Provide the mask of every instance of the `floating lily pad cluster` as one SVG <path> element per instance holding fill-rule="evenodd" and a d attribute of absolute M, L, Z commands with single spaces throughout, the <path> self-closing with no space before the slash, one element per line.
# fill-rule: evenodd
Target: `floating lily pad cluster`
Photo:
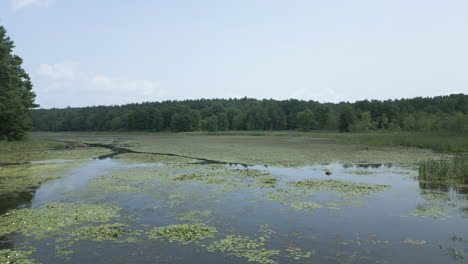
<path fill-rule="evenodd" d="M 74 240 L 92 240 L 98 242 L 108 240 L 115 240 L 122 236 L 126 235 L 130 233 L 130 231 L 127 225 L 119 223 L 115 223 L 113 224 L 104 224 L 97 226 L 87 225 L 89 226 L 84 226 L 73 231 L 71 234 Z"/>
<path fill-rule="evenodd" d="M 444 206 L 440 204 L 436 203 L 421 203 L 419 204 L 418 204 L 415 210 L 411 212 L 412 216 L 431 217 L 437 218 L 444 219 L 448 216 L 447 208 Z"/>
<path fill-rule="evenodd" d="M 106 222 L 113 218 L 118 216 L 118 208 L 110 205 L 98 205 L 82 203 L 55 202 L 44 205 L 39 209 L 22 209 L 12 210 L 0 217 L 0 236 L 16 232 L 39 239 L 45 237 L 49 233 L 59 231 L 67 227 L 82 223 L 93 222 Z"/>
<path fill-rule="evenodd" d="M 187 221 L 200 222 L 206 220 L 212 213 L 212 211 L 208 210 L 190 210 L 190 211 L 182 213 L 176 214 L 178 215 L 177 219 L 183 221 Z"/>
<path fill-rule="evenodd" d="M 195 242 L 199 240 L 208 238 L 213 237 L 217 231 L 215 227 L 208 226 L 204 224 L 198 223 L 192 224 L 186 223 L 188 224 L 175 224 L 167 226 L 154 228 L 147 233 L 149 239 L 157 239 L 162 238 L 168 240 L 172 242 L 174 241 L 182 243 L 190 243 Z"/>
<path fill-rule="evenodd" d="M 304 201 L 300 201 L 296 202 L 293 202 L 289 204 L 292 208 L 299 209 L 303 209 L 310 210 L 319 208 L 323 208 L 323 206 L 317 203 Z"/>
<path fill-rule="evenodd" d="M 226 238 L 216 241 L 207 247 L 208 251 L 213 252 L 219 251 L 227 255 L 239 257 L 245 257 L 250 261 L 259 263 L 264 264 L 273 264 L 277 263 L 277 259 L 280 254 L 280 250 L 268 250 L 264 248 L 264 239 L 252 239 L 246 236 L 234 235 L 227 235 Z"/>
<path fill-rule="evenodd" d="M 344 181 L 332 179 L 307 179 L 299 181 L 292 181 L 288 182 L 289 185 L 301 188 L 305 188 L 309 189 L 322 191 L 327 190 L 338 193 L 346 194 L 346 196 L 369 196 L 373 194 L 378 191 L 382 191 L 388 189 L 391 185 L 379 184 L 375 184 L 361 183 L 348 181 Z"/>
<path fill-rule="evenodd" d="M 423 240 L 414 240 L 410 238 L 407 238 L 399 243 L 404 244 L 419 245 L 423 245 L 427 243 L 427 241 Z"/>
<path fill-rule="evenodd" d="M 29 257 L 33 252 L 33 250 L 31 250 L 25 251 L 21 250 L 0 249 L 0 263 L 10 264 L 40 264 L 29 258 Z"/>

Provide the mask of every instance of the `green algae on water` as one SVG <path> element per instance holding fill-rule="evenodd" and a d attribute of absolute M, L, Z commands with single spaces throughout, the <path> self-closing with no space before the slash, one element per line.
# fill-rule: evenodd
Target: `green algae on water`
<path fill-rule="evenodd" d="M 123 224 L 119 223 L 115 223 L 113 224 L 106 224 L 95 226 L 90 225 L 84 226 L 72 231 L 71 234 L 74 240 L 92 240 L 98 242 L 109 240 L 115 240 L 125 235 L 129 234 L 131 230 L 129 230 L 128 225 Z"/>
<path fill-rule="evenodd" d="M 298 210 L 302 209 L 309 210 L 320 208 L 323 208 L 323 206 L 317 203 L 311 202 L 301 201 L 299 202 L 294 202 L 289 204 L 290 206 L 291 207 Z"/>
<path fill-rule="evenodd" d="M 288 252 L 288 257 L 293 259 L 295 260 L 299 260 L 304 258 L 308 258 L 317 253 L 317 252 L 313 250 L 311 251 L 304 251 L 303 249 L 296 247 L 289 247 L 284 250 L 287 252 Z"/>
<path fill-rule="evenodd" d="M 207 250 L 211 252 L 220 252 L 226 255 L 245 258 L 250 262 L 254 262 L 262 264 L 278 264 L 278 259 L 281 255 L 281 251 L 274 249 L 266 249 L 265 244 L 271 237 L 271 235 L 276 232 L 268 227 L 267 223 L 259 226 L 259 231 L 260 235 L 256 238 L 252 238 L 247 236 L 237 235 L 228 235 L 224 238 L 216 241 L 206 246 Z M 288 256 L 297 257 L 308 256 L 308 253 L 299 249 L 293 252 L 288 252 Z M 315 252 L 310 252 L 311 254 Z"/>
<path fill-rule="evenodd" d="M 276 178 L 262 178 L 257 180 L 257 184 L 264 188 L 275 188 L 278 181 Z"/>
<path fill-rule="evenodd" d="M 378 172 L 363 170 L 346 170 L 345 173 L 355 175 L 372 175 L 377 173 Z"/>
<path fill-rule="evenodd" d="M 172 242 L 176 241 L 177 242 L 184 244 L 196 242 L 200 240 L 213 237 L 217 231 L 215 227 L 208 226 L 200 223 L 190 224 L 175 224 L 167 226 L 153 228 L 151 231 L 147 232 L 148 238 L 153 239 L 157 239 L 162 238 Z"/>
<path fill-rule="evenodd" d="M 434 203 L 421 203 L 419 204 L 418 204 L 415 210 L 411 212 L 411 216 L 431 217 L 436 218 L 442 219 L 442 220 L 447 218 L 448 214 L 447 212 L 447 208 L 440 204 Z"/>
<path fill-rule="evenodd" d="M 388 189 L 391 185 L 379 184 L 375 184 L 361 183 L 348 181 L 344 181 L 332 179 L 307 179 L 303 180 L 297 181 L 292 181 L 288 182 L 288 184 L 296 187 L 322 191 L 323 190 L 330 190 L 330 191 L 344 194 L 347 196 L 369 196 L 373 194 L 378 191 L 382 191 Z"/>
<path fill-rule="evenodd" d="M 427 243 L 427 241 L 423 240 L 414 240 L 410 238 L 407 238 L 399 243 L 404 244 L 419 245 L 423 245 Z"/>
<path fill-rule="evenodd" d="M 82 223 L 95 222 L 106 222 L 118 216 L 118 208 L 114 206 L 102 204 L 98 205 L 82 203 L 56 202 L 43 205 L 40 209 L 18 209 L 12 210 L 0 217 L 0 236 L 15 232 L 38 239 L 46 237 L 50 233 L 61 231 L 65 228 Z"/>
<path fill-rule="evenodd" d="M 224 254 L 238 257 L 242 257 L 247 258 L 249 262 L 256 262 L 262 264 L 274 264 L 278 263 L 276 259 L 280 254 L 280 250 L 268 250 L 264 248 L 264 240 L 260 239 L 252 239 L 246 236 L 234 235 L 228 235 L 223 239 L 213 242 L 211 245 L 207 246 L 208 251 L 213 252 L 219 251 Z"/>
<path fill-rule="evenodd" d="M 21 250 L 1 249 L 0 250 L 0 263 L 10 264 L 39 264 L 39 262 L 35 262 L 35 261 L 29 258 L 29 256 L 35 251 L 31 250 L 25 251 Z"/>
<path fill-rule="evenodd" d="M 177 219 L 181 221 L 185 221 L 200 222 L 205 221 L 212 213 L 212 211 L 208 210 L 189 210 L 191 211 L 175 214 L 178 215 Z"/>
<path fill-rule="evenodd" d="M 60 178 L 66 171 L 66 170 L 87 162 L 85 161 L 75 161 L 77 162 L 61 163 L 37 164 L 16 165 L 10 166 L 0 167 L 0 186 L 1 196 L 12 192 L 25 191 L 29 191 L 34 189 L 40 184 L 45 183 Z"/>

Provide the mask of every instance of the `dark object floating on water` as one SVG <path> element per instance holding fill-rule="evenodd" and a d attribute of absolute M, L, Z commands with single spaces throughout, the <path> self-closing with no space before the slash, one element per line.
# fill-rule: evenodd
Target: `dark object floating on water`
<path fill-rule="evenodd" d="M 333 174 L 329 171 L 326 171 L 325 174 L 329 176 Z"/>

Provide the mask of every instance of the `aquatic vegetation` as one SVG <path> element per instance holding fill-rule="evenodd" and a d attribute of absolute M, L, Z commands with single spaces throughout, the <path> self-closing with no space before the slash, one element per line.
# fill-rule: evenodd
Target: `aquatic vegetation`
<path fill-rule="evenodd" d="M 278 180 L 275 178 L 260 178 L 262 179 L 258 179 L 257 182 L 261 187 L 270 188 L 275 188 Z"/>
<path fill-rule="evenodd" d="M 177 176 L 171 179 L 174 181 L 187 181 L 200 180 L 204 180 L 207 175 L 204 175 L 196 173 L 188 173 L 186 174 L 182 174 Z"/>
<path fill-rule="evenodd" d="M 208 245 L 201 245 L 207 248 L 208 251 L 213 252 L 220 252 L 227 255 L 236 257 L 245 258 L 250 262 L 256 262 L 262 264 L 274 264 L 278 263 L 277 259 L 281 254 L 281 250 L 267 250 L 265 247 L 265 242 L 271 238 L 271 235 L 276 232 L 268 227 L 270 225 L 264 224 L 259 226 L 259 232 L 260 234 L 257 238 L 253 239 L 247 236 L 237 235 L 228 235 L 224 238 L 216 241 Z M 306 254 L 308 253 L 300 252 Z"/>
<path fill-rule="evenodd" d="M 333 192 L 345 194 L 347 196 L 369 196 L 373 194 L 378 191 L 382 191 L 387 189 L 391 186 L 382 184 L 375 184 L 361 183 L 348 181 L 344 181 L 332 179 L 306 179 L 299 181 L 292 181 L 288 182 L 289 185 L 297 187 L 323 191 L 324 190 L 328 190 Z"/>
<path fill-rule="evenodd" d="M 428 252 L 437 256 L 441 252 L 426 250 L 434 246 L 434 241 L 414 240 L 410 238 L 422 238 L 420 229 L 410 230 L 392 244 L 384 236 L 393 231 L 380 229 L 387 221 L 376 221 L 372 224 L 373 232 L 379 232 L 379 236 L 363 234 L 368 231 L 359 220 L 369 217 L 385 220 L 386 214 L 374 215 L 375 211 L 386 212 L 386 208 L 376 209 L 381 205 L 391 204 L 390 214 L 402 206 L 412 205 L 413 215 L 433 217 L 431 211 L 424 203 L 416 209 L 416 204 L 422 196 L 427 203 L 443 207 L 442 211 L 453 213 L 457 222 L 465 204 L 462 196 L 447 200 L 447 194 L 414 188 L 418 184 L 405 173 L 398 173 L 399 169 L 409 172 L 408 168 L 395 164 L 388 166 L 371 165 L 367 168 L 352 165 L 353 161 L 361 163 L 400 162 L 407 164 L 420 161 L 428 155 L 443 159 L 448 156 L 423 150 L 379 148 L 369 148 L 368 153 L 361 151 L 362 146 L 340 144 L 305 138 L 295 139 L 288 137 L 207 137 L 120 133 L 83 133 L 82 142 L 104 143 L 147 152 L 164 152 L 227 161 L 240 161 L 253 166 L 234 164 L 190 164 L 191 160 L 172 156 L 132 153 L 117 155 L 114 161 L 106 160 L 93 162 L 107 162 L 103 170 L 91 172 L 92 178 L 78 188 L 57 194 L 59 198 L 80 203 L 56 202 L 60 204 L 83 204 L 83 208 L 62 210 L 49 203 L 38 209 L 17 209 L 0 218 L 0 236 L 10 239 L 15 250 L 23 250 L 29 246 L 37 248 L 37 252 L 29 256 L 60 263 L 78 261 L 84 247 L 94 247 L 98 256 L 89 256 L 90 260 L 98 262 L 104 257 L 114 260 L 120 256 L 105 255 L 113 252 L 128 256 L 121 259 L 126 262 L 158 262 L 150 254 L 162 249 L 161 255 L 177 252 L 180 262 L 194 261 L 201 262 L 208 251 L 217 253 L 208 255 L 220 260 L 224 254 L 233 263 L 320 263 L 324 262 L 343 263 L 385 263 L 381 257 L 395 259 L 387 253 L 404 247 Z M 0 199 L 3 195 L 2 184 L 8 184 L 9 176 L 22 175 L 37 186 L 41 182 L 59 178 L 78 163 L 73 162 L 67 165 L 36 164 L 32 165 L 0 167 Z M 395 191 L 388 191 L 389 185 L 337 180 L 343 178 L 359 180 L 357 175 L 370 175 L 375 174 L 391 177 L 362 177 L 376 183 L 391 182 Z M 122 207 L 103 204 L 102 217 L 87 216 L 86 209 L 95 210 L 91 205 L 109 201 Z M 408 218 L 395 221 L 443 226 L 443 220 Z M 279 228 L 276 233 L 266 225 L 260 226 L 259 232 L 252 232 L 252 226 L 258 221 L 267 222 Z M 321 162 L 328 163 L 299 168 L 279 168 L 259 165 L 276 165 L 288 167 Z M 32 203 L 35 208 L 44 196 L 38 194 Z M 333 171 L 333 177 L 325 177 L 323 168 Z M 449 243 L 462 243 L 457 234 Z M 462 253 L 465 246 L 449 245 Z M 331 161 L 347 161 L 342 166 Z M 104 211 L 113 207 L 108 217 Z M 368 202 L 375 193 L 378 199 Z M 157 255 L 158 260 L 170 257 Z M 359 230 L 363 235 L 351 235 Z M 447 202 L 454 202 L 452 210 Z M 453 230 L 462 230 L 457 224 Z M 345 209 L 340 212 L 328 209 Z M 394 200 L 395 194 L 403 194 Z"/>
<path fill-rule="evenodd" d="M 128 225 L 117 223 L 113 224 L 106 224 L 95 226 L 89 225 L 81 227 L 72 231 L 71 234 L 74 240 L 92 240 L 98 242 L 106 240 L 115 240 L 122 236 L 123 236 L 131 232 L 128 228 Z"/>
<path fill-rule="evenodd" d="M 454 233 L 450 234 L 451 245 L 439 245 L 440 250 L 444 251 L 449 255 L 455 260 L 464 259 L 465 257 L 468 253 L 468 248 L 462 249 L 459 248 L 462 246 L 466 247 L 467 240 L 463 237 Z"/>
<path fill-rule="evenodd" d="M 418 204 L 415 210 L 411 212 L 411 216 L 432 217 L 441 219 L 445 219 L 448 215 L 446 207 L 440 204 L 434 203 L 422 203 Z"/>
<path fill-rule="evenodd" d="M 219 251 L 224 254 L 239 257 L 247 258 L 249 262 L 256 262 L 262 264 L 274 264 L 278 263 L 276 259 L 280 254 L 280 250 L 268 250 L 264 248 L 264 242 L 260 239 L 252 239 L 246 236 L 234 235 L 229 235 L 225 238 L 214 242 L 211 245 L 207 246 L 208 251 L 213 252 Z"/>
<path fill-rule="evenodd" d="M 466 243 L 468 241 L 464 239 L 465 238 L 461 236 L 454 233 L 453 233 L 450 235 L 450 239 L 453 241 L 458 242 L 462 242 Z"/>
<path fill-rule="evenodd" d="M 161 153 L 170 153 L 235 163 L 272 165 L 284 167 L 292 167 L 316 163 L 329 162 L 356 163 L 414 163 L 426 160 L 429 155 L 437 159 L 447 157 L 447 154 L 435 153 L 429 150 L 408 148 L 390 147 L 372 147 L 367 150 L 359 145 L 337 143 L 328 139 L 304 138 L 300 141 L 291 141 L 289 132 L 279 137 L 261 136 L 214 136 L 210 137 L 193 135 L 182 137 L 178 135 L 138 133 L 130 133 L 120 134 L 104 133 L 98 136 L 92 133 L 79 133 L 83 142 L 95 141 L 112 143 L 112 138 L 125 136 L 129 139 L 132 135 L 136 135 L 129 146 L 128 141 L 120 140 L 113 144 L 131 149 L 136 151 L 149 152 L 156 150 Z M 61 138 L 73 137 L 73 133 L 68 134 L 60 134 Z M 47 135 L 54 136 L 53 132 Z"/>
<path fill-rule="evenodd" d="M 34 164 L 31 164 L 0 167 L 0 185 L 1 195 L 5 195 L 11 192 L 26 191 L 32 190 L 40 184 L 60 178 L 64 174 L 65 170 L 77 166 L 86 162 L 87 161 L 76 161 L 78 162 L 62 163 Z"/>
<path fill-rule="evenodd" d="M 355 245 L 361 245 L 365 244 L 365 243 L 374 245 L 379 244 L 387 244 L 390 242 L 387 240 L 378 239 L 377 235 L 373 234 L 369 234 L 365 239 L 361 239 L 361 235 L 359 233 L 355 233 L 355 238 L 350 240 L 344 240 L 338 243 L 344 246 Z"/>
<path fill-rule="evenodd" d="M 404 244 L 419 245 L 423 245 L 427 243 L 427 241 L 423 240 L 414 240 L 410 238 L 407 238 L 399 243 Z"/>
<path fill-rule="evenodd" d="M 269 176 L 270 174 L 270 173 L 263 171 L 255 169 L 228 169 L 223 172 L 223 174 L 230 176 L 245 177 L 250 177 Z"/>
<path fill-rule="evenodd" d="M 443 182 L 451 184 L 468 184 L 468 155 L 460 155 L 462 154 L 456 156 L 449 160 L 429 160 L 422 163 L 419 168 L 419 174 L 418 179 L 424 181 L 432 181 Z"/>
<path fill-rule="evenodd" d="M 39 262 L 35 262 L 35 261 L 29 258 L 29 256 L 35 251 L 31 250 L 26 251 L 20 250 L 0 249 L 0 263 L 11 264 L 39 264 Z"/>
<path fill-rule="evenodd" d="M 365 204 L 365 202 L 361 200 L 354 200 L 346 199 L 348 200 L 337 202 L 338 201 L 334 201 L 326 202 L 327 208 L 332 209 L 341 209 L 338 207 L 349 206 L 364 206 Z"/>
<path fill-rule="evenodd" d="M 345 173 L 355 175 L 372 175 L 378 173 L 374 171 L 360 170 L 345 170 Z"/>
<path fill-rule="evenodd" d="M 440 250 L 447 252 L 454 260 L 464 259 L 467 253 L 468 253 L 468 249 L 464 250 L 455 248 L 450 246 L 447 246 L 439 245 Z"/>
<path fill-rule="evenodd" d="M 183 202 L 186 198 L 186 194 L 184 193 L 172 193 L 168 195 L 167 200 L 167 205 L 164 207 L 174 208 L 178 206 L 183 203 Z"/>
<path fill-rule="evenodd" d="M 323 208 L 323 206 L 317 203 L 311 202 L 299 201 L 301 202 L 293 202 L 288 205 L 291 205 L 289 206 L 298 210 L 303 209 L 310 210 L 312 209 Z"/>
<path fill-rule="evenodd" d="M 110 151 L 106 149 L 101 148 L 89 147 L 84 148 L 72 149 L 55 149 L 33 150 L 24 151 L 16 152 L 0 152 L 0 163 L 18 163 L 35 161 L 58 160 L 71 160 L 78 159 L 95 158 L 110 153 Z"/>
<path fill-rule="evenodd" d="M 442 192 L 432 191 L 422 195 L 420 196 L 422 197 L 429 201 L 433 202 L 448 201 L 449 199 L 448 195 L 446 192 Z"/>
<path fill-rule="evenodd" d="M 317 253 L 317 252 L 313 250 L 311 251 L 304 251 L 303 249 L 296 247 L 289 247 L 284 250 L 289 253 L 288 254 L 287 256 L 295 260 L 299 260 L 304 258 L 308 258 Z"/>
<path fill-rule="evenodd" d="M 176 156 L 160 155 L 155 154 L 135 153 L 123 153 L 125 154 L 120 154 L 117 158 L 123 162 L 126 163 L 192 163 L 199 162 L 199 160 L 181 157 Z"/>
<path fill-rule="evenodd" d="M 12 210 L 0 217 L 0 236 L 15 232 L 20 233 L 25 236 L 30 236 L 36 239 L 44 238 L 50 233 L 61 231 L 65 228 L 82 223 L 96 222 L 100 223 L 109 221 L 109 220 L 118 216 L 118 208 L 114 206 L 102 204 L 98 205 L 82 203 L 54 202 L 43 205 L 40 209 L 28 209 L 30 208 Z"/>
<path fill-rule="evenodd" d="M 187 221 L 200 222 L 206 220 L 212 213 L 212 211 L 208 210 L 190 210 L 190 211 L 182 213 L 178 213 L 177 215 L 178 215 L 177 219 L 181 221 Z"/>
<path fill-rule="evenodd" d="M 152 239 L 156 239 L 163 238 L 172 242 L 176 241 L 183 244 L 195 242 L 198 240 L 214 237 L 214 235 L 217 231 L 215 227 L 208 226 L 200 223 L 190 224 L 175 224 L 167 226 L 153 228 L 151 231 L 147 232 L 148 238 Z"/>

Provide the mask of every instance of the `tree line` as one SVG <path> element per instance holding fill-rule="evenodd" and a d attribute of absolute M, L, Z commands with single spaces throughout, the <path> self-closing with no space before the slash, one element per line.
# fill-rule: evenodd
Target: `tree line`
<path fill-rule="evenodd" d="M 392 100 L 364 100 L 355 102 L 325 103 L 292 99 L 286 100 L 260 100 L 248 98 L 232 99 L 206 99 L 175 101 L 149 102 L 116 106 L 97 106 L 77 108 L 51 109 L 38 109 L 32 111 L 33 129 L 39 131 L 170 131 L 178 132 L 189 131 L 264 130 L 337 130 L 345 132 L 377 130 L 408 131 L 445 131 L 467 133 L 468 129 L 468 95 L 462 94 L 454 94 L 445 96 Z"/>

